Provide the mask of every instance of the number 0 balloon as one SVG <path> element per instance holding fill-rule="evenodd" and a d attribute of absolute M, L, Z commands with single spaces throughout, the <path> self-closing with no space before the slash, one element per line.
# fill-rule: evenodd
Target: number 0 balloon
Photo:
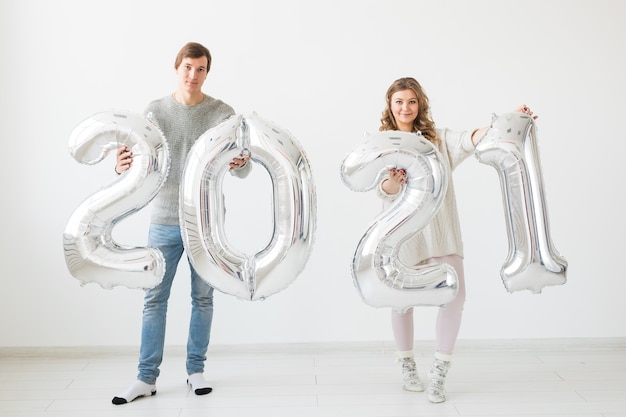
<path fill-rule="evenodd" d="M 565 284 L 566 280 L 567 261 L 554 248 L 550 234 L 541 168 L 536 139 L 536 130 L 534 121 L 531 116 L 516 112 L 493 117 L 491 127 L 476 149 L 475 155 L 480 162 L 494 167 L 499 175 L 505 211 L 509 245 L 509 251 L 501 270 L 501 276 L 506 289 L 510 292 L 526 289 L 538 294 L 546 286 Z"/>
<path fill-rule="evenodd" d="M 431 265 L 420 267 L 403 265 L 397 257 L 402 243 L 425 227 L 432 219 L 443 202 L 448 182 L 449 171 L 436 148 L 420 134 L 394 131 L 389 131 L 365 136 L 365 140 L 354 149 L 343 161 L 341 171 L 343 182 L 354 191 L 367 191 L 376 187 L 392 167 L 403 168 L 407 174 L 407 184 L 402 195 L 397 198 L 394 204 L 375 218 L 358 244 L 352 263 L 352 273 L 355 285 L 359 291 L 364 302 L 374 307 L 391 307 L 403 311 L 412 306 L 425 305 L 442 305 L 452 300 L 458 292 L 458 280 L 455 270 L 447 264 Z"/>
<path fill-rule="evenodd" d="M 303 150 L 293 136 L 276 125 L 254 114 L 249 116 L 235 115 L 208 131 L 199 138 L 190 151 L 184 171 L 181 187 L 181 228 L 186 251 L 196 271 L 212 286 L 225 293 L 247 300 L 260 300 L 280 291 L 292 282 L 304 267 L 312 247 L 316 223 L 316 196 L 310 166 Z M 273 189 L 273 235 L 267 246 L 253 256 L 240 252 L 229 243 L 224 230 L 225 209 L 222 194 L 223 179 L 229 168 L 229 161 L 243 154 L 250 155 L 251 160 L 263 166 L 269 173 Z"/>
<path fill-rule="evenodd" d="M 90 196 L 74 211 L 67 224 L 64 233 L 64 253 L 68 269 L 82 284 L 95 283 L 108 289 L 118 285 L 130 288 L 151 288 L 161 282 L 164 272 L 164 260 L 160 251 L 156 248 L 123 246 L 114 241 L 111 235 L 114 226 L 121 220 L 141 209 L 155 197 L 165 181 L 169 167 L 169 156 L 166 140 L 157 127 L 140 116 L 123 111 L 99 113 L 83 121 L 72 131 L 69 142 L 70 153 L 77 161 L 89 165 L 97 164 L 105 158 L 109 152 L 116 153 L 118 146 L 125 145 L 133 151 L 133 162 L 130 169 L 123 174 L 113 183 Z"/>

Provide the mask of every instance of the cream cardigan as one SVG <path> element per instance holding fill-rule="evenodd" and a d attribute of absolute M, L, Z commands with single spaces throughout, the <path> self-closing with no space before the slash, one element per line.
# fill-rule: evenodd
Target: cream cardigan
<path fill-rule="evenodd" d="M 406 265 L 416 265 L 430 258 L 451 255 L 457 255 L 463 257 L 463 247 L 460 224 L 453 184 L 452 175 L 449 175 L 448 185 L 445 198 L 439 210 L 431 222 L 421 231 L 404 242 L 399 251 L 399 260 Z M 475 148 L 471 139 L 472 131 L 454 132 L 447 129 L 435 129 L 440 141 L 439 150 L 445 163 L 448 165 L 450 173 L 464 160 L 473 153 Z M 382 180 L 378 187 L 379 196 L 383 198 L 383 208 L 387 209 L 400 193 L 391 195 L 382 190 Z"/>

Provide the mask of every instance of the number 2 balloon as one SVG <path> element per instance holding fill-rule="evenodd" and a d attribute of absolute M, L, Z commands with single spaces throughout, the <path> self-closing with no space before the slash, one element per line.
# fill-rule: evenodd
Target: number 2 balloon
<path fill-rule="evenodd" d="M 146 119 L 126 111 L 100 112 L 83 121 L 71 133 L 69 143 L 70 153 L 77 161 L 89 165 L 97 164 L 111 152 L 115 154 L 118 147 L 125 145 L 133 151 L 133 162 L 130 168 L 113 183 L 96 192 L 81 203 L 71 216 L 65 228 L 63 237 L 65 260 L 70 273 L 83 284 L 96 283 L 108 289 L 118 285 L 130 288 L 152 288 L 162 281 L 165 262 L 160 250 L 154 248 L 123 246 L 112 240 L 112 230 L 118 222 L 141 209 L 156 196 L 166 179 L 169 167 L 169 154 L 166 140 L 158 128 Z"/>
<path fill-rule="evenodd" d="M 452 300 L 458 292 L 458 278 L 454 269 L 446 264 L 429 265 L 416 267 L 404 265 L 397 256 L 402 243 L 425 227 L 436 214 L 444 199 L 450 171 L 436 148 L 420 134 L 395 131 L 387 131 L 374 134 L 366 134 L 363 141 L 346 156 L 341 167 L 341 176 L 346 186 L 355 191 L 368 191 L 377 186 L 392 167 L 404 169 L 407 174 L 407 185 L 393 205 L 385 210 L 373 220 L 358 244 L 352 263 L 352 274 L 354 282 L 364 302 L 374 307 L 390 307 L 402 311 L 412 306 L 425 305 L 442 305 Z"/>

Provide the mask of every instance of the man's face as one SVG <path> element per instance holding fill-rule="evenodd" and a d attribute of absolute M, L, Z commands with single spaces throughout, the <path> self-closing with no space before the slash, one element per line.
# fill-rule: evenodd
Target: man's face
<path fill-rule="evenodd" d="M 208 70 L 208 60 L 205 56 L 198 58 L 193 58 L 187 57 L 182 60 L 176 71 L 178 78 L 178 84 L 179 90 L 185 91 L 191 94 L 200 92 L 203 84 L 207 76 Z"/>

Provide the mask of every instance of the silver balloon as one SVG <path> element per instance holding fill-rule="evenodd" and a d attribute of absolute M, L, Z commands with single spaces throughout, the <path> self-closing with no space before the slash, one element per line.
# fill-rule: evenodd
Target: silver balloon
<path fill-rule="evenodd" d="M 364 302 L 374 307 L 391 307 L 403 311 L 413 306 L 426 305 L 441 306 L 454 299 L 458 291 L 458 279 L 455 270 L 447 264 L 416 266 L 405 266 L 397 257 L 402 243 L 423 229 L 433 218 L 439 209 L 445 196 L 449 177 L 449 169 L 436 148 L 420 134 L 395 131 L 388 131 L 375 134 L 366 134 L 362 143 L 346 156 L 341 167 L 341 176 L 345 185 L 354 191 L 368 191 L 379 185 L 390 169 L 394 167 L 405 170 L 407 174 L 407 185 L 391 206 L 375 218 L 358 244 L 352 263 L 352 274 L 354 282 Z"/>
<path fill-rule="evenodd" d="M 567 261 L 555 249 L 550 234 L 544 188 L 539 156 L 535 123 L 532 117 L 522 113 L 516 112 L 499 115 L 493 115 L 491 127 L 476 148 L 475 155 L 480 162 L 494 167 L 499 175 L 505 212 L 509 246 L 508 254 L 501 269 L 501 275 L 505 288 L 510 292 L 526 289 L 539 294 L 545 286 L 560 285 L 566 282 Z"/>
<path fill-rule="evenodd" d="M 69 141 L 70 154 L 79 162 L 89 165 L 97 164 L 111 152 L 115 155 L 119 146 L 126 145 L 133 153 L 133 162 L 129 170 L 122 174 L 116 181 L 96 192 L 81 203 L 71 216 L 64 230 L 64 253 L 67 266 L 71 274 L 83 284 L 96 283 L 107 290 L 117 285 L 132 288 L 152 288 L 161 282 L 164 272 L 165 262 L 160 250 L 153 248 L 120 245 L 112 239 L 112 231 L 116 223 L 141 209 L 156 196 L 166 179 L 169 167 L 169 154 L 166 140 L 158 128 L 142 117 L 126 111 L 100 112 L 83 121 L 72 131 Z"/>
<path fill-rule="evenodd" d="M 302 148 L 291 134 L 256 114 L 248 116 L 235 115 L 209 130 L 199 138 L 190 151 L 184 171 L 181 187 L 180 218 L 184 244 L 191 262 L 198 273 L 211 285 L 221 291 L 245 300 L 260 300 L 280 291 L 290 284 L 303 269 L 312 248 L 316 223 L 316 196 L 310 165 Z M 224 231 L 225 211 L 222 189 L 224 178 L 232 158 L 248 154 L 253 162 L 259 164 L 268 171 L 273 186 L 273 235 L 268 245 L 253 256 L 240 252 L 230 244 Z"/>

